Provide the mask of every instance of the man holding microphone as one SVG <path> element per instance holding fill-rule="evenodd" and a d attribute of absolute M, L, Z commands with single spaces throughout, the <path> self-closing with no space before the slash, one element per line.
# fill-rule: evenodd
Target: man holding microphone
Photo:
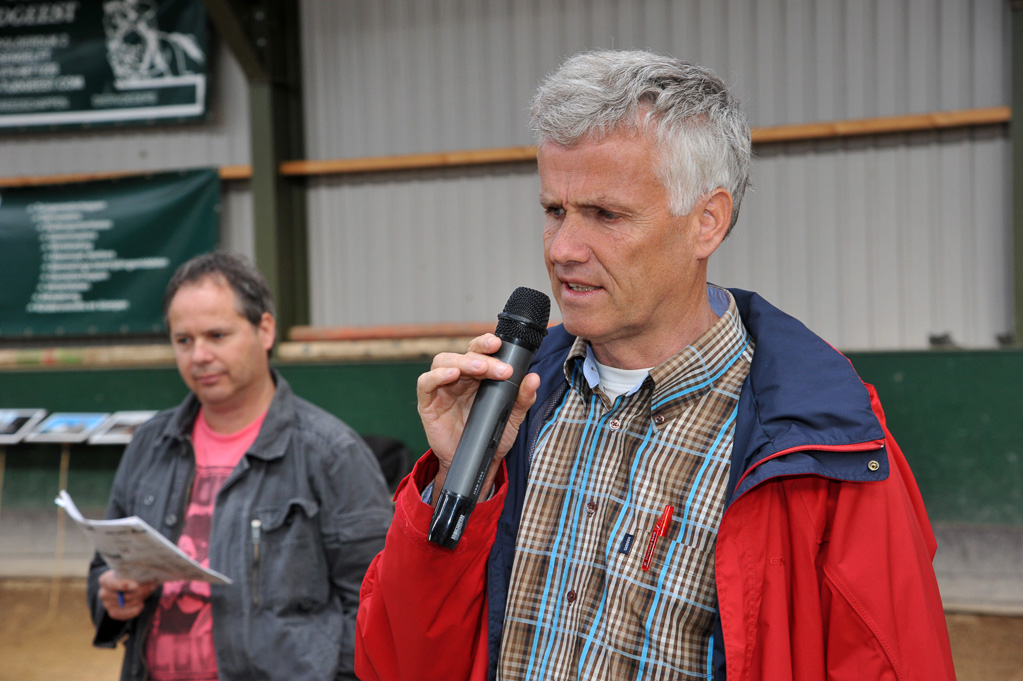
<path fill-rule="evenodd" d="M 602 51 L 575 55 L 542 83 L 533 100 L 531 125 L 537 134 L 545 261 L 564 325 L 550 330 L 523 379 L 479 499 L 453 551 L 429 540 L 431 518 L 480 381 L 509 379 L 511 367 L 494 357 L 502 341 L 491 333 L 473 340 L 466 354 L 442 353 L 418 382 L 419 411 L 431 448 L 399 489 L 385 549 L 372 563 L 362 588 L 355 667 L 361 679 L 725 679 L 952 679 L 954 675 L 942 605 L 931 563 L 936 543 L 911 471 L 887 428 L 877 394 L 860 380 L 847 360 L 801 324 L 752 293 L 707 284 L 707 262 L 734 225 L 749 178 L 751 143 L 746 117 L 716 75 L 701 67 L 647 52 Z"/>

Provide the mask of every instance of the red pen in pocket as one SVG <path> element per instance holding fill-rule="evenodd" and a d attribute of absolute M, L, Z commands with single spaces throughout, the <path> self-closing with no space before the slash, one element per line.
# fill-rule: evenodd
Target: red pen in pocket
<path fill-rule="evenodd" d="M 642 571 L 648 571 L 655 547 L 658 538 L 666 536 L 672 520 L 674 510 L 672 506 L 666 505 L 651 534 L 642 565 Z"/>

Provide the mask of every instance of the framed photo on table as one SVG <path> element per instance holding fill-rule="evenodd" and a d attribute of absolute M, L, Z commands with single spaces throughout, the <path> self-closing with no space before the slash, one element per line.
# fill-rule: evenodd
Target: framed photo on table
<path fill-rule="evenodd" d="M 31 442 L 78 443 L 83 442 L 107 420 L 109 413 L 82 413 L 60 412 L 51 414 L 38 424 L 34 430 L 28 434 L 25 440 Z"/>
<path fill-rule="evenodd" d="M 126 444 L 130 442 L 136 428 L 150 419 L 156 414 L 156 410 L 138 411 L 121 411 L 115 412 L 96 430 L 88 437 L 89 444 Z"/>
<path fill-rule="evenodd" d="M 24 439 L 46 415 L 47 409 L 0 409 L 0 445 L 16 444 Z"/>

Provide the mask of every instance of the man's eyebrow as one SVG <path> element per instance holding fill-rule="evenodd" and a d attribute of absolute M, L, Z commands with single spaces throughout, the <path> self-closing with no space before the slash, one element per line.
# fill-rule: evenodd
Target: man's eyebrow
<path fill-rule="evenodd" d="M 614 198 L 605 195 L 601 195 L 586 200 L 582 202 L 573 202 L 579 207 L 585 209 L 611 210 L 613 212 L 626 212 L 626 207 Z M 541 194 L 539 198 L 540 204 L 545 207 L 556 206 L 562 206 L 563 202 L 559 199 L 555 198 L 548 198 Z"/>
<path fill-rule="evenodd" d="M 625 211 L 625 206 L 617 200 L 608 196 L 598 196 L 580 205 L 585 208 L 608 210 L 615 212 L 621 212 Z"/>
<path fill-rule="evenodd" d="M 214 326 L 216 327 L 203 328 L 193 332 L 189 331 L 184 331 L 172 332 L 171 335 L 176 337 L 181 336 L 200 335 L 221 334 L 229 332 L 229 327 Z"/>

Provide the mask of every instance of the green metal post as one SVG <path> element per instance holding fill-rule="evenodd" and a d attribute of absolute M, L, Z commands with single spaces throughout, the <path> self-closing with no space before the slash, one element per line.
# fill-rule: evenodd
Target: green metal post
<path fill-rule="evenodd" d="M 1015 301 L 1014 305 L 1015 319 L 1014 345 L 1023 345 L 1023 0 L 1011 0 L 1012 25 L 1011 48 L 1011 77 L 1012 81 L 1010 133 L 1011 137 L 1011 158 L 1012 170 L 1011 183 L 1013 198 L 1012 202 L 1014 287 Z"/>
<path fill-rule="evenodd" d="M 278 329 L 282 337 L 291 326 L 309 322 L 308 243 L 307 239 L 304 179 L 283 177 L 279 170 L 281 161 L 304 158 L 304 120 L 302 111 L 298 3 L 287 0 L 204 0 L 208 12 L 221 37 L 229 46 L 246 75 L 249 85 L 251 162 L 252 168 L 251 186 L 255 237 L 255 262 L 266 277 L 276 300 Z"/>

